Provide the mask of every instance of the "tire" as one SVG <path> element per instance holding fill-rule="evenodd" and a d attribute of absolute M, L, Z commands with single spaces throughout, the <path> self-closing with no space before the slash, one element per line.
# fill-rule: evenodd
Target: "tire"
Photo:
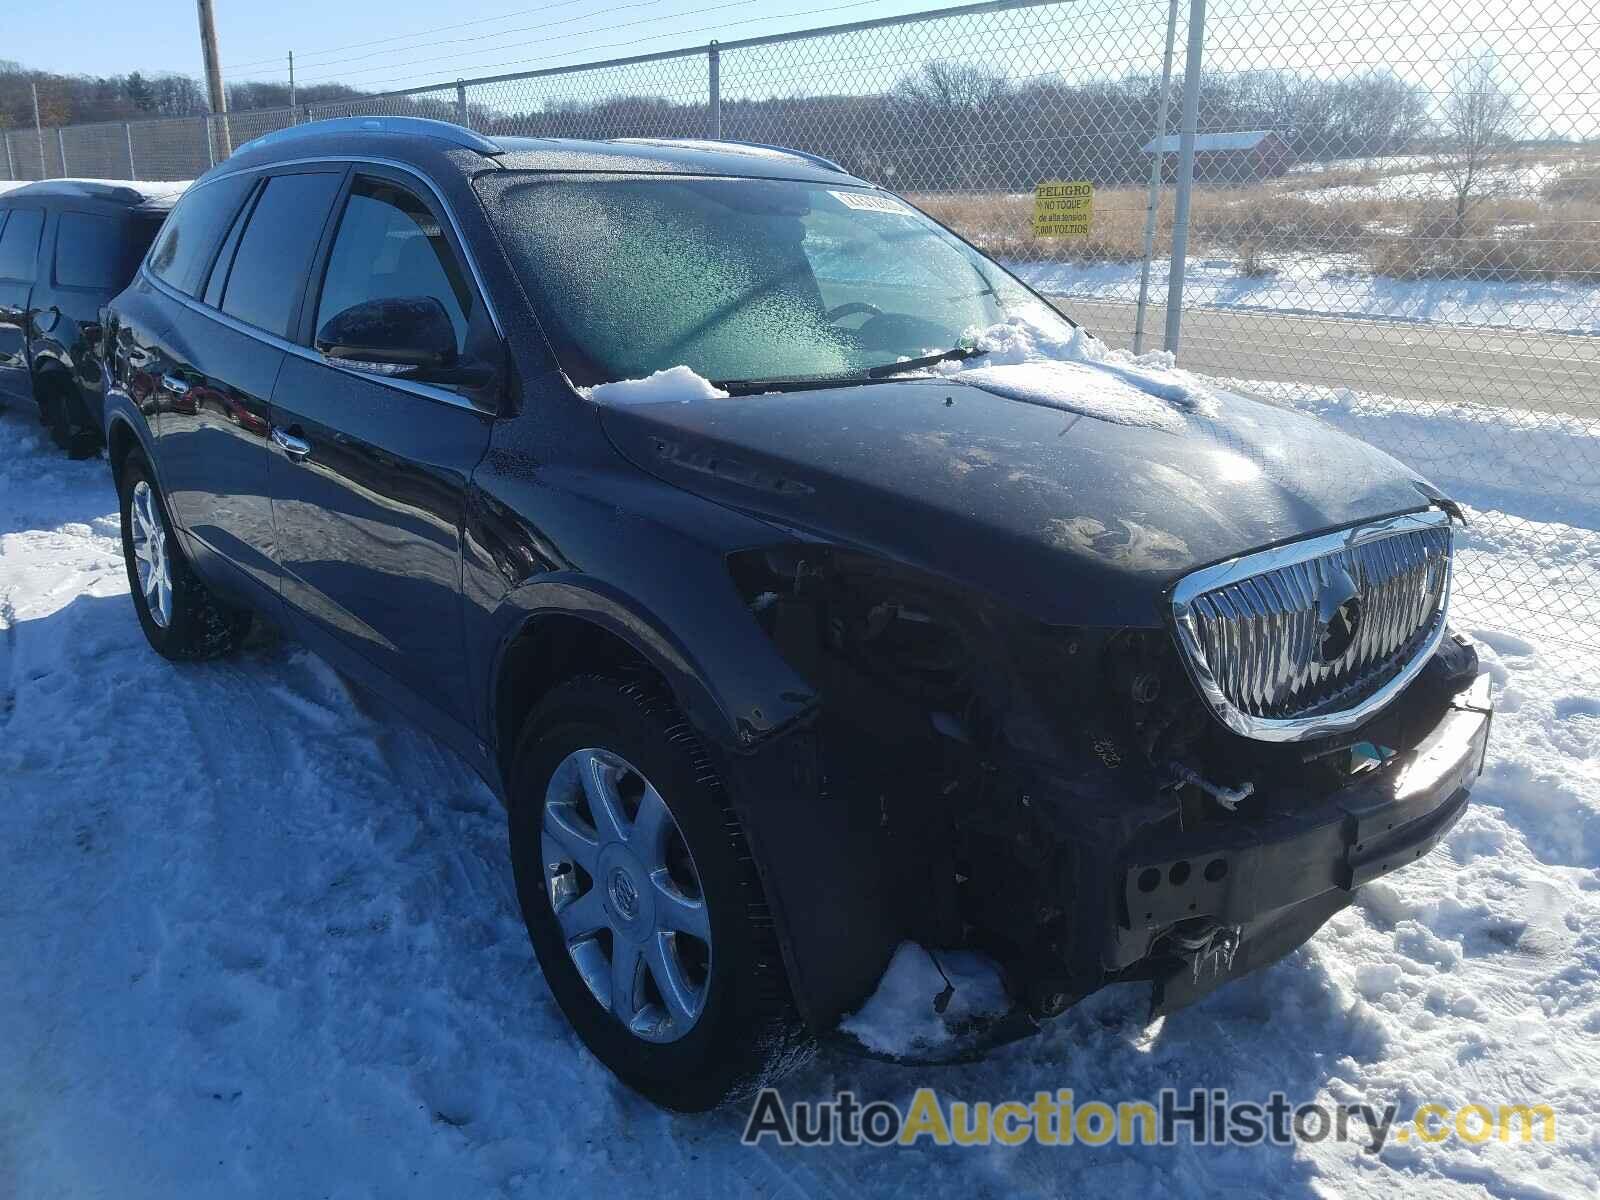
<path fill-rule="evenodd" d="M 76 387 L 56 371 L 50 376 L 37 380 L 36 388 L 41 421 L 49 432 L 54 443 L 73 460 L 89 458 L 98 453 L 101 443 L 99 435 L 90 425 L 82 399 Z"/>
<path fill-rule="evenodd" d="M 721 784 L 687 723 L 665 697 L 641 683 L 586 675 L 558 685 L 527 719 L 516 748 L 510 779 L 510 844 L 519 899 L 532 943 L 550 989 L 584 1044 L 623 1082 L 664 1108 L 701 1112 L 745 1095 L 807 1059 L 815 1046 L 797 1019 L 771 922 L 750 853 Z M 608 840 L 581 779 L 586 761 L 611 783 L 590 783 L 628 806 L 627 841 Z M 644 946 L 633 1003 L 611 1004 L 604 999 L 620 947 Z M 665 858 L 651 860 L 645 827 L 663 828 L 654 796 L 669 814 Z M 628 888 L 618 883 L 618 874 L 650 894 L 634 906 L 643 927 L 629 931 Z M 687 986 L 675 1010 L 658 978 L 663 964 Z M 682 929 L 702 923 L 708 938 L 659 932 L 667 924 Z M 684 921 L 698 891 L 700 917 Z M 666 879 L 649 869 L 652 861 L 665 862 Z M 578 930 L 571 949 L 561 921 Z"/>
<path fill-rule="evenodd" d="M 192 661 L 220 656 L 233 650 L 249 631 L 252 615 L 216 600 L 194 572 L 174 534 L 164 500 L 144 457 L 136 450 L 127 457 L 118 479 L 123 550 L 134 607 L 147 640 L 158 653 L 173 661 Z M 150 574 L 159 577 L 162 559 L 166 565 L 167 587 L 149 585 Z M 150 572 L 141 577 L 141 553 Z M 144 536 L 144 530 L 155 528 L 158 537 Z"/>

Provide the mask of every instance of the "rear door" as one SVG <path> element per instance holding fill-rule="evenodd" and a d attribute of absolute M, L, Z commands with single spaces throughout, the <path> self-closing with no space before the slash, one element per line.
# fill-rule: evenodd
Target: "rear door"
<path fill-rule="evenodd" d="M 159 384 L 158 471 L 171 511 L 188 535 L 203 573 L 225 589 L 238 582 L 207 569 L 219 560 L 242 573 L 247 599 L 259 601 L 258 588 L 276 600 L 278 571 L 267 479 L 270 398 L 300 313 L 306 278 L 343 177 L 343 167 L 321 167 L 227 178 L 205 188 L 228 185 L 231 192 L 190 219 L 212 247 L 221 239 L 208 270 L 183 272 L 188 296 L 175 306 L 162 346 L 165 368 Z M 161 270 L 169 235 L 178 241 L 177 257 L 182 258 L 186 225 L 180 222 L 192 197 L 186 195 L 152 252 L 152 267 Z"/>
<path fill-rule="evenodd" d="M 47 244 L 54 245 L 49 272 L 42 272 L 33 297 L 38 338 L 35 357 L 46 347 L 70 367 L 81 396 L 97 396 L 101 388 L 98 348 L 102 307 L 128 284 L 149 245 L 150 236 L 139 237 L 145 224 L 126 211 L 88 210 L 68 206 L 58 210 L 55 232 Z"/>
<path fill-rule="evenodd" d="M 284 597 L 315 643 L 317 633 L 335 639 L 459 725 L 471 727 L 460 605 L 462 531 L 468 480 L 487 447 L 493 404 L 465 389 L 410 382 L 309 353 L 288 357 L 273 394 L 272 422 L 286 444 L 273 446 L 269 469 Z M 311 292 L 301 338 L 308 346 L 331 317 L 364 300 L 431 295 L 452 318 L 463 362 L 487 361 L 502 349 L 449 223 L 432 193 L 408 174 L 358 164 L 351 177 L 318 285 Z"/>
<path fill-rule="evenodd" d="M 32 394 L 27 351 L 32 319 L 31 302 L 37 271 L 38 250 L 45 221 L 43 208 L 16 207 L 0 214 L 5 219 L 0 231 L 0 395 L 15 399 L 30 399 Z"/>

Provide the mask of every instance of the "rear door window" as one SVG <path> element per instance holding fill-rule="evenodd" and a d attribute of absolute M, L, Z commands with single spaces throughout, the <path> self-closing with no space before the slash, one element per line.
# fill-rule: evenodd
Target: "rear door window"
<path fill-rule="evenodd" d="M 342 182 L 342 173 L 322 172 L 277 176 L 268 180 L 239 241 L 222 296 L 221 311 L 277 336 L 287 337 L 305 287 L 306 279 L 327 215 Z"/>
<path fill-rule="evenodd" d="M 253 185 L 254 179 L 248 176 L 234 176 L 188 190 L 169 216 L 151 252 L 148 268 L 162 281 L 190 296 L 196 295 L 205 276 L 218 242 L 233 218 L 241 201 Z"/>
<path fill-rule="evenodd" d="M 131 240 L 124 235 L 125 222 L 111 216 L 63 211 L 59 216 L 53 272 L 55 283 L 60 286 L 103 290 L 120 288 L 131 274 L 135 260 L 131 252 Z"/>
<path fill-rule="evenodd" d="M 28 282 L 34 280 L 37 250 L 44 221 L 43 211 L 34 209 L 15 209 L 0 235 L 0 279 Z"/>

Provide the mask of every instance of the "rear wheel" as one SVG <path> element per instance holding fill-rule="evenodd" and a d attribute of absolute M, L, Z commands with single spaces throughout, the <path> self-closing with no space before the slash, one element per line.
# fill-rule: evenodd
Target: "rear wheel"
<path fill-rule="evenodd" d="M 122 540 L 131 593 L 138 619 L 152 648 L 172 660 L 194 660 L 218 656 L 232 650 L 250 629 L 251 614 L 217 601 L 193 571 L 172 530 L 163 500 L 145 459 L 137 451 L 128 455 L 119 478 Z"/>
<path fill-rule="evenodd" d="M 701 1111 L 741 1095 L 803 1059 L 812 1047 L 794 1014 L 769 917 L 745 842 L 722 787 L 686 722 L 665 699 L 640 683 L 584 676 L 556 687 L 525 724 L 511 774 L 510 842 L 520 902 L 537 956 L 553 993 L 582 1040 L 623 1081 L 661 1105 L 684 1111 Z"/>
<path fill-rule="evenodd" d="M 99 451 L 101 437 L 90 425 L 82 398 L 76 386 L 59 371 L 47 373 L 37 380 L 35 387 L 41 422 L 45 425 L 56 445 L 74 459 L 90 458 Z"/>

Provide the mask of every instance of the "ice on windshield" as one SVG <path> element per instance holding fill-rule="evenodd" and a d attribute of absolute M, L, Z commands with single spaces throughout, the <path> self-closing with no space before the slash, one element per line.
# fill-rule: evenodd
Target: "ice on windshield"
<path fill-rule="evenodd" d="M 1004 271 L 901 201 L 866 188 L 828 188 L 792 181 L 654 176 L 572 181 L 506 171 L 483 177 L 478 184 L 514 265 L 533 297 L 565 370 L 581 387 L 644 377 L 681 365 L 718 384 L 846 376 L 954 347 L 965 330 L 996 323 L 1037 300 Z"/>

